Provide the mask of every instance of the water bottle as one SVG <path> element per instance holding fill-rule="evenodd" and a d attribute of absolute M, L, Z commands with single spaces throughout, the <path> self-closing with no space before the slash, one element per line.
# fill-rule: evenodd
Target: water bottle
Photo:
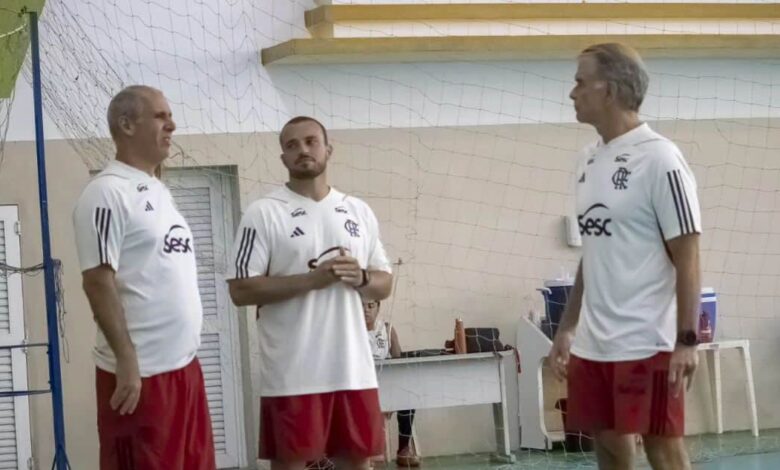
<path fill-rule="evenodd" d="M 456 354 L 466 354 L 467 352 L 465 330 L 462 319 L 458 318 L 455 320 L 454 341 L 454 348 Z"/>

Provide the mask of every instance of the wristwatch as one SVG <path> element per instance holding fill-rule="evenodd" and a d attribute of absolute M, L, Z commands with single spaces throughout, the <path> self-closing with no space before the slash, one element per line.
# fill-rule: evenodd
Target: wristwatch
<path fill-rule="evenodd" d="M 361 284 L 356 287 L 358 288 L 362 288 L 368 285 L 370 281 L 370 274 L 368 270 L 364 269 L 362 269 L 362 280 Z"/>
<path fill-rule="evenodd" d="M 678 332 L 677 337 L 677 343 L 686 346 L 695 346 L 699 344 L 699 340 L 697 332 L 694 330 L 683 330 Z"/>

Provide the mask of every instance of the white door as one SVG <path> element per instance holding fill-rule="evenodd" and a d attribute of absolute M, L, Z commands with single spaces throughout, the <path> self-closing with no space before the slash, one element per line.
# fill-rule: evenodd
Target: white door
<path fill-rule="evenodd" d="M 224 173 L 217 169 L 203 168 L 165 170 L 164 179 L 172 194 L 179 210 L 188 222 L 193 233 L 198 267 L 199 287 L 204 310 L 204 326 L 202 334 L 202 344 L 198 354 L 204 373 L 213 426 L 218 468 L 246 467 L 246 445 L 243 416 L 243 399 L 241 374 L 238 312 L 230 300 L 225 278 L 229 255 L 228 250 L 234 234 L 234 221 L 233 176 Z"/>
<path fill-rule="evenodd" d="M 30 427 L 28 397 L 0 397 L 0 469 L 18 469 L 27 468 L 31 453 Z M 0 268 L 0 346 L 18 345 L 23 343 L 25 339 L 21 274 L 8 274 Z M 18 231 L 18 211 L 17 206 L 0 206 L 0 264 L 15 267 L 21 267 L 20 247 Z M 28 390 L 26 353 L 21 349 L 0 349 L 0 392 Z"/>

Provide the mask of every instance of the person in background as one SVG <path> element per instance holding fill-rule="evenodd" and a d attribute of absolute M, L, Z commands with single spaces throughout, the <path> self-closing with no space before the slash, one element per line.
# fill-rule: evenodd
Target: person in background
<path fill-rule="evenodd" d="M 363 307 L 368 337 L 374 359 L 401 358 L 402 351 L 396 330 L 388 323 L 377 320 L 379 315 L 380 301 L 369 301 L 363 300 Z M 420 459 L 416 454 L 412 437 L 412 430 L 415 410 L 403 410 L 398 412 L 397 419 L 399 432 L 398 449 L 396 460 L 397 465 L 401 467 L 419 467 Z"/>

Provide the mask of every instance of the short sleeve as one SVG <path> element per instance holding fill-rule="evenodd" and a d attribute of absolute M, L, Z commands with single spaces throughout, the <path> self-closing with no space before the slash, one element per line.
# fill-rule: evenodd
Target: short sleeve
<path fill-rule="evenodd" d="M 651 195 L 653 207 L 664 239 L 669 240 L 686 234 L 701 233 L 701 220 L 700 207 L 694 175 L 677 148 L 672 145 L 662 147 L 657 155 L 653 155 L 656 165 L 655 177 L 652 183 Z"/>
<path fill-rule="evenodd" d="M 586 171 L 587 161 L 592 153 L 591 146 L 589 146 L 578 152 L 575 158 L 574 172 L 571 178 L 570 184 L 572 191 L 572 198 L 567 213 L 575 219 L 573 220 L 577 220 L 577 205 L 576 203 L 578 191 L 580 187 L 586 181 Z"/>
<path fill-rule="evenodd" d="M 121 248 L 124 238 L 128 213 L 127 206 L 124 202 L 120 188 L 111 185 L 111 179 L 94 180 L 86 187 L 78 201 L 73 214 L 73 220 L 79 261 L 82 272 L 102 265 L 108 265 L 116 272 L 120 262 Z"/>
<path fill-rule="evenodd" d="M 369 225 L 371 229 L 370 231 L 371 237 L 370 242 L 367 268 L 371 270 L 386 271 L 384 272 L 392 273 L 391 264 L 387 256 L 385 249 L 381 240 L 379 225 L 375 215 L 371 209 L 367 206 L 367 216 Z"/>
<path fill-rule="evenodd" d="M 242 279 L 257 276 L 265 276 L 268 272 L 270 257 L 269 240 L 267 235 L 269 232 L 267 215 L 255 204 L 247 210 L 242 217 L 235 239 L 232 250 L 233 265 L 227 276 L 228 279 Z"/>

